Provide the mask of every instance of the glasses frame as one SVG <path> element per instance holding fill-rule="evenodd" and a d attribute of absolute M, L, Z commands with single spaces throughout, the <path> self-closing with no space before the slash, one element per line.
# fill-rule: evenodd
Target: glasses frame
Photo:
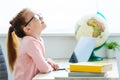
<path fill-rule="evenodd" d="M 24 25 L 26 26 L 34 19 L 32 18 L 40 19 L 41 15 L 42 14 L 36 14 Z"/>

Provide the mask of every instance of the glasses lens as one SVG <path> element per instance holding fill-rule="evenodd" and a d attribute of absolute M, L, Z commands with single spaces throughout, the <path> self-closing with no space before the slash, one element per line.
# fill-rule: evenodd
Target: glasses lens
<path fill-rule="evenodd" d="M 43 15 L 40 13 L 36 15 L 40 16 L 39 17 L 39 18 L 43 18 Z"/>
<path fill-rule="evenodd" d="M 39 15 L 34 15 L 34 18 L 38 20 L 39 20 L 40 16 L 39 18 Z"/>

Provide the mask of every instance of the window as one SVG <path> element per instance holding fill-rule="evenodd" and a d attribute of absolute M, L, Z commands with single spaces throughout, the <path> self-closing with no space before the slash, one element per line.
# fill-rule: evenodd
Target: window
<path fill-rule="evenodd" d="M 0 15 L 0 33 L 6 33 L 10 25 L 9 22 L 22 8 L 27 7 L 34 9 L 39 12 L 43 14 L 45 22 L 46 22 L 47 26 L 45 33 L 72 33 L 74 32 L 74 28 L 76 23 L 82 16 L 92 13 L 96 13 L 98 11 L 102 12 L 105 16 L 107 19 L 109 27 L 110 32 L 113 33 L 120 33 L 120 30 L 118 30 L 119 24 L 119 20 L 120 18 L 119 13 L 120 15 L 120 10 L 118 9 L 120 6 L 119 4 L 120 2 L 119 0 L 106 0 L 108 1 L 102 0 L 2 0 L 0 3 L 1 12 Z"/>

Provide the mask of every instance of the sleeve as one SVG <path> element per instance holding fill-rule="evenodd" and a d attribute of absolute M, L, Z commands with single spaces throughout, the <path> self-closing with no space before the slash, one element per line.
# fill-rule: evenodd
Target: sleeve
<path fill-rule="evenodd" d="M 40 72 L 45 73 L 49 72 L 53 70 L 53 68 L 48 64 L 43 55 L 44 53 L 43 54 L 42 50 L 44 47 L 40 44 L 39 44 L 35 41 L 30 41 L 29 43 L 29 47 L 27 48 L 27 52 L 28 54 L 33 60 L 37 66 L 40 71 Z"/>

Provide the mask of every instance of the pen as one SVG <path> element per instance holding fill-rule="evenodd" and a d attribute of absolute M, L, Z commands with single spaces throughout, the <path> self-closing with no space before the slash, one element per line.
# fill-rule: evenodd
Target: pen
<path fill-rule="evenodd" d="M 59 68 L 61 69 L 56 69 L 59 70 L 67 70 L 64 68 Z"/>
<path fill-rule="evenodd" d="M 64 68 L 56 69 L 59 71 L 60 70 L 64 70 L 68 72 L 68 69 Z"/>

